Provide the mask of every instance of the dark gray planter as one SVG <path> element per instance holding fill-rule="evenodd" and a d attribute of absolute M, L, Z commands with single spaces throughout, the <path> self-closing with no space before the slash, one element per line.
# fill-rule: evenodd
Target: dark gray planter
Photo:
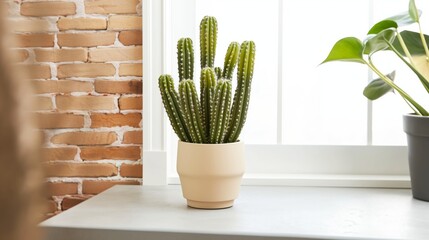
<path fill-rule="evenodd" d="M 429 201 L 429 118 L 411 114 L 403 115 L 404 126 L 404 130 L 407 134 L 408 148 L 408 156 L 411 181 L 413 197 L 420 200 Z"/>

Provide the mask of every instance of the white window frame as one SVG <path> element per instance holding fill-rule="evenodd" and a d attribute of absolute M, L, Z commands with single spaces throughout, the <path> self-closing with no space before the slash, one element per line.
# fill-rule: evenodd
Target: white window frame
<path fill-rule="evenodd" d="M 243 184 L 252 185 L 324 186 L 357 187 L 368 187 L 409 188 L 410 184 L 407 159 L 407 146 L 364 146 L 282 145 L 246 145 L 247 172 L 243 180 Z M 158 76 L 166 72 L 167 60 L 167 43 L 166 34 L 168 27 L 168 7 L 169 0 L 144 0 L 143 5 L 143 81 L 144 85 L 143 124 L 143 185 L 162 185 L 179 183 L 178 178 L 173 176 L 168 176 L 168 145 L 166 127 L 167 122 L 159 93 L 157 81 Z M 278 84 L 282 84 L 280 71 Z M 277 120 L 281 122 L 281 111 Z M 277 141 L 282 141 L 280 133 Z M 282 60 L 280 56 L 278 60 L 280 65 Z M 281 104 L 281 94 L 279 94 L 279 101 Z M 283 34 L 279 34 L 280 41 Z"/>

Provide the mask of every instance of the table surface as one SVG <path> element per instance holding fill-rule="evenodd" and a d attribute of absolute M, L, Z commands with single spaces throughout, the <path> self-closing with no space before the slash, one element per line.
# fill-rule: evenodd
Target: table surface
<path fill-rule="evenodd" d="M 181 240 L 205 239 L 216 240 L 249 239 L 253 240 L 268 239 L 429 239 L 429 202 L 412 199 L 410 189 L 328 188 L 296 187 L 243 186 L 239 197 L 232 208 L 219 210 L 200 210 L 187 207 L 179 185 L 170 185 L 166 186 L 116 186 L 66 211 L 43 222 L 41 226 L 46 232 L 46 240 L 108 240 L 121 239 L 132 240 L 136 239 L 167 240 L 172 239 Z"/>

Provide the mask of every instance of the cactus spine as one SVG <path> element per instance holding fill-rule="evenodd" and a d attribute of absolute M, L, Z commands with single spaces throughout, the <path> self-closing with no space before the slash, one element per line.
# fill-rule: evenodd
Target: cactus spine
<path fill-rule="evenodd" d="M 190 142 L 191 138 L 187 129 L 184 118 L 183 113 L 181 106 L 179 97 L 174 87 L 174 83 L 172 77 L 169 75 L 161 75 L 158 82 L 164 107 L 165 107 L 168 116 L 170 120 L 171 125 L 173 129 L 181 141 Z"/>
<path fill-rule="evenodd" d="M 216 18 L 209 16 L 205 16 L 200 24 L 200 58 L 201 68 L 210 67 L 214 68 L 214 62 L 216 50 L 217 40 L 217 22 Z"/>
<path fill-rule="evenodd" d="M 194 57 L 193 44 L 191 39 L 189 38 L 182 38 L 178 41 L 177 48 L 178 67 L 179 77 L 179 81 L 181 81 L 185 79 L 193 79 L 194 63 Z"/>
<path fill-rule="evenodd" d="M 255 45 L 253 41 L 244 41 L 241 46 L 238 62 L 237 77 L 237 87 L 234 96 L 234 100 L 233 105 L 231 111 L 230 121 L 225 139 L 226 142 L 236 142 L 246 120 L 251 88 L 251 83 L 253 75 L 255 52 Z"/>
<path fill-rule="evenodd" d="M 233 72 L 237 63 L 240 46 L 239 45 L 237 42 L 232 42 L 229 46 L 225 57 L 224 64 L 224 68 L 222 74 L 222 76 L 223 78 L 231 80 L 233 75 Z"/>
<path fill-rule="evenodd" d="M 227 129 L 230 112 L 231 99 L 232 91 L 232 84 L 230 80 L 226 79 L 220 79 L 217 84 L 212 108 L 210 130 L 210 143 L 222 143 Z"/>
<path fill-rule="evenodd" d="M 183 113 L 185 117 L 185 124 L 188 129 L 193 143 L 201 143 L 205 142 L 205 133 L 202 121 L 201 112 L 201 108 L 196 89 L 193 80 L 188 79 L 180 82 L 179 85 L 179 94 L 181 102 Z"/>
<path fill-rule="evenodd" d="M 217 79 L 214 72 L 212 68 L 208 67 L 203 69 L 202 69 L 201 73 L 200 82 L 200 94 L 202 113 L 203 123 L 205 127 L 206 138 L 208 139 L 209 138 L 210 128 L 210 118 L 213 101 L 214 91 L 215 93 L 216 79 Z"/>

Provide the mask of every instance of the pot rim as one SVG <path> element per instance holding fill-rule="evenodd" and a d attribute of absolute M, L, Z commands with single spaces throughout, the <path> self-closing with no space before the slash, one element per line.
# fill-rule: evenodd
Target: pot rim
<path fill-rule="evenodd" d="M 178 143 L 183 144 L 190 145 L 207 146 L 213 146 L 217 145 L 221 146 L 230 145 L 234 145 L 245 144 L 242 141 L 238 140 L 237 142 L 227 143 L 214 143 L 216 144 L 210 143 L 197 143 L 183 142 L 185 141 L 178 140 Z"/>
<path fill-rule="evenodd" d="M 428 118 L 429 116 L 424 116 L 418 115 L 414 113 L 406 113 L 408 114 L 403 114 L 404 117 L 408 117 L 421 118 Z"/>

